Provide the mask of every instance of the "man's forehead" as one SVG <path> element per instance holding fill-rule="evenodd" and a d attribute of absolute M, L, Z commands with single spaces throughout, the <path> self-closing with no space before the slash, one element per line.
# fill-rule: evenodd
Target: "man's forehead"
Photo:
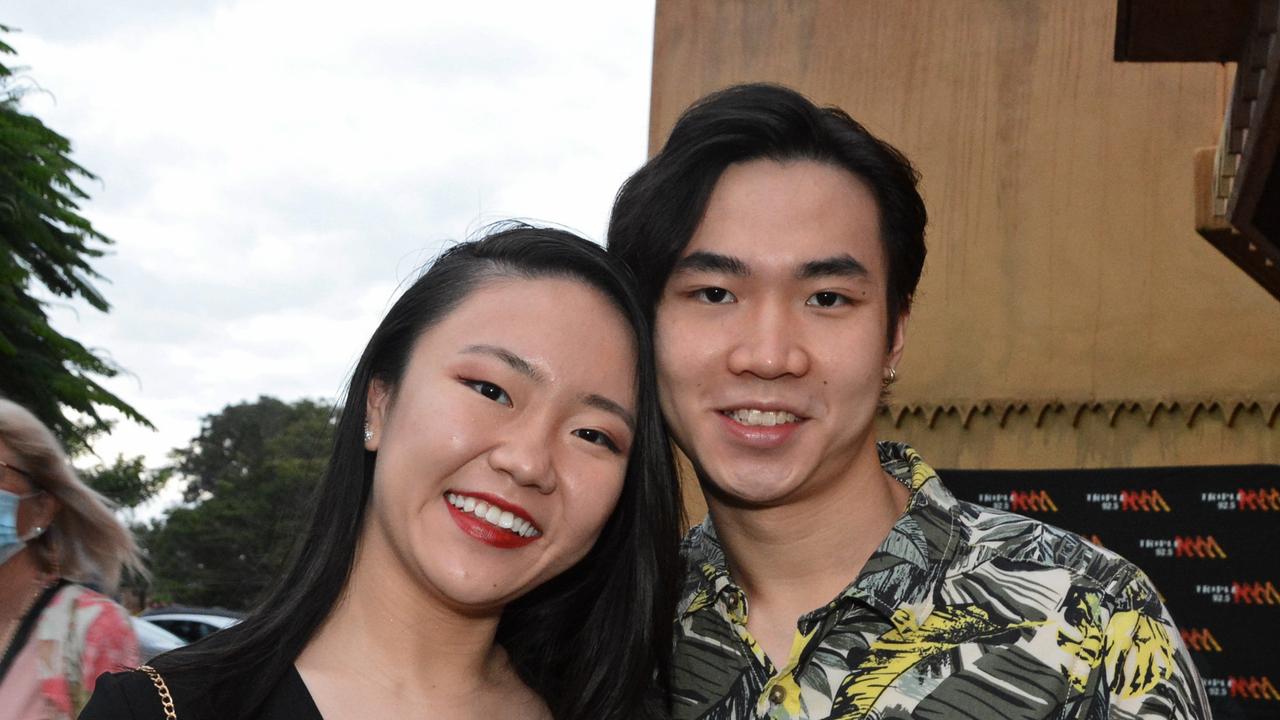
<path fill-rule="evenodd" d="M 780 162 L 762 159 L 730 166 L 716 183 L 701 220 L 677 260 L 674 269 L 726 272 L 740 276 L 744 270 L 792 275 L 837 274 L 867 274 L 867 270 L 879 270 L 883 260 L 877 204 L 872 193 L 861 180 L 844 169 L 813 161 Z"/>

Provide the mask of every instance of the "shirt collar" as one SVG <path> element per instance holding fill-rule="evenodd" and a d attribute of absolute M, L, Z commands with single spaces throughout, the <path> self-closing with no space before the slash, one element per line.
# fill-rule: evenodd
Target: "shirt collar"
<path fill-rule="evenodd" d="M 957 537 L 954 514 L 956 500 L 915 450 L 903 443 L 883 442 L 876 445 L 883 470 L 911 490 L 907 507 L 857 577 L 831 603 L 801 618 L 802 627 L 815 621 L 833 607 L 851 600 L 864 603 L 899 625 L 920 625 L 932 610 L 933 589 L 942 579 L 946 559 L 954 552 Z M 733 585 L 721 545 L 709 515 L 688 533 L 681 546 L 689 570 L 676 617 L 682 617 L 713 603 L 717 596 Z"/>

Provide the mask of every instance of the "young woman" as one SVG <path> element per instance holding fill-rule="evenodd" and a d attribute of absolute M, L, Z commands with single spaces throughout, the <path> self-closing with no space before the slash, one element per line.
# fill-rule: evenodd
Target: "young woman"
<path fill-rule="evenodd" d="M 27 409 L 0 398 L 0 624 L 0 717 L 9 720 L 68 720 L 78 715 L 101 672 L 134 666 L 138 659 L 138 644 L 124 609 L 85 585 L 89 583 L 106 592 L 113 592 L 123 568 L 142 569 L 132 534 L 114 516 L 102 498 L 78 479 L 55 435 Z"/>
<path fill-rule="evenodd" d="M 512 718 L 612 718 L 661 716 L 677 581 L 678 491 L 656 399 L 650 336 L 629 275 L 598 247 L 563 231 L 516 226 L 449 250 L 397 301 L 375 332 L 357 365 L 337 422 L 334 449 L 300 553 L 277 590 L 245 622 L 157 660 L 151 669 L 103 677 L 82 718 L 355 718 L 388 717 Z"/>

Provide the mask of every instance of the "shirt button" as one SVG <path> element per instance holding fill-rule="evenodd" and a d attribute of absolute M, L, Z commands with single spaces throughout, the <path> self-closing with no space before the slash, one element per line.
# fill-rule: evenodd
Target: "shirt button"
<path fill-rule="evenodd" d="M 782 703 L 786 698 L 786 692 L 785 688 L 779 685 L 775 685 L 769 692 L 768 696 L 771 703 L 776 705 Z"/>

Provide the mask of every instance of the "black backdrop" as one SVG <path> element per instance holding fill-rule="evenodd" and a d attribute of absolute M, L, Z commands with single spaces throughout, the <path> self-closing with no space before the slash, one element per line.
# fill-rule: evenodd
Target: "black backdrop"
<path fill-rule="evenodd" d="M 1041 471 L 939 471 L 950 490 L 960 498 L 1024 514 L 1078 533 L 1135 562 L 1153 579 L 1180 628 L 1204 680 L 1217 720 L 1273 720 L 1280 717 L 1280 465 Z"/>

